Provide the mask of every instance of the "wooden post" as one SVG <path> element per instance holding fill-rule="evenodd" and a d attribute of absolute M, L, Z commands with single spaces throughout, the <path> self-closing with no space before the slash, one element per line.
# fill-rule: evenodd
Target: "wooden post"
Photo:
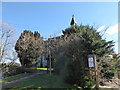
<path fill-rule="evenodd" d="M 49 66 L 50 75 L 51 77 L 51 54 L 49 49 L 49 60 L 50 68 Z"/>
<path fill-rule="evenodd" d="M 91 67 L 89 73 L 90 71 L 90 79 L 92 82 L 92 70 Z"/>
<path fill-rule="evenodd" d="M 94 73 L 93 72 L 92 69 L 92 67 L 95 73 L 95 78 L 96 88 L 99 88 L 99 82 L 97 69 L 97 65 L 96 56 L 94 55 L 88 55 L 88 62 L 90 70 L 90 74 Z M 91 81 L 92 80 L 92 76 L 90 76 Z"/>
<path fill-rule="evenodd" d="M 50 47 L 49 49 L 49 63 L 50 67 L 49 65 L 50 77 L 51 75 L 51 56 Z M 51 46 L 51 35 L 50 38 L 50 43 L 49 43 Z"/>
<path fill-rule="evenodd" d="M 47 61 L 47 74 L 48 72 L 48 59 Z M 48 58 L 48 57 L 47 56 L 47 58 Z"/>
<path fill-rule="evenodd" d="M 99 88 L 99 81 L 98 76 L 97 65 L 96 56 L 94 54 L 94 58 L 95 68 L 95 76 L 96 84 L 96 88 Z"/>
<path fill-rule="evenodd" d="M 118 79 L 120 79 L 120 70 L 118 70 Z"/>

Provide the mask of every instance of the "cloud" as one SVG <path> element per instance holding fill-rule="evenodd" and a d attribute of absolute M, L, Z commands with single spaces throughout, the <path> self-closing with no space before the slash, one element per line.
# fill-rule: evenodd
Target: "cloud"
<path fill-rule="evenodd" d="M 118 42 L 116 42 L 114 47 L 114 51 L 118 54 Z"/>
<path fill-rule="evenodd" d="M 63 35 L 62 31 L 61 33 L 57 34 L 60 36 Z"/>
<path fill-rule="evenodd" d="M 118 39 L 117 37 L 119 36 L 117 36 L 118 30 L 118 23 L 113 25 L 112 25 L 107 28 L 106 27 L 108 26 L 103 25 L 97 29 L 97 32 L 100 32 L 101 35 L 105 35 L 102 37 L 106 38 L 107 41 L 114 40 L 112 41 L 116 42 L 114 48 L 114 50 L 117 54 L 118 52 L 118 41 L 117 43 Z M 120 26 L 120 23 L 119 24 Z"/>
<path fill-rule="evenodd" d="M 103 25 L 96 30 L 99 32 L 101 31 L 107 26 Z"/>
<path fill-rule="evenodd" d="M 114 33 L 118 33 L 118 24 L 114 24 L 116 25 L 111 26 L 107 29 L 105 33 L 111 35 L 116 34 Z"/>

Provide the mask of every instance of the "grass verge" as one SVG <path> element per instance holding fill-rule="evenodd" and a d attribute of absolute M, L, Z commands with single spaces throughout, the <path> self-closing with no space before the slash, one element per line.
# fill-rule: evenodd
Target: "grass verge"
<path fill-rule="evenodd" d="M 38 88 L 36 89 L 43 88 L 74 88 L 74 87 L 68 84 L 64 83 L 60 77 L 56 75 L 51 74 L 53 75 L 50 76 L 49 74 L 41 74 L 43 75 L 39 75 L 28 79 L 24 80 L 21 81 L 10 85 L 3 88 L 17 88 L 21 89 L 30 88 Z"/>
<path fill-rule="evenodd" d="M 3 79 L 0 79 L 0 84 L 3 84 L 11 81 L 16 80 L 18 79 L 26 76 L 30 74 L 28 73 L 24 73 L 16 75 L 8 77 L 7 77 Z"/>

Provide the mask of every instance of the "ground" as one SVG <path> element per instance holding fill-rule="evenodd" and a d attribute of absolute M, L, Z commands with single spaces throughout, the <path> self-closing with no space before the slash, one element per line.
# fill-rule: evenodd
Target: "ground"
<path fill-rule="evenodd" d="M 22 89 L 29 88 L 39 88 L 37 89 L 42 88 L 79 88 L 68 84 L 67 84 L 62 80 L 60 76 L 52 74 L 50 77 L 49 73 L 46 73 L 46 69 L 47 68 L 38 68 L 36 69 L 40 72 L 34 73 L 25 73 L 12 76 L 8 77 L 3 79 L 2 82 L 0 80 L 0 84 L 2 83 L 4 87 L 2 88 L 18 88 Z M 101 90 L 105 89 L 106 90 L 105 88 L 110 88 L 108 89 L 111 90 L 115 90 L 117 89 L 109 89 L 111 88 L 119 88 L 120 86 L 120 79 L 113 79 L 115 80 L 111 80 L 111 82 L 106 82 L 106 85 L 104 86 L 100 86 L 100 88 L 104 88 Z M 45 73 L 41 73 L 40 71 L 45 72 Z M 13 83 L 10 83 L 11 82 Z"/>
<path fill-rule="evenodd" d="M 105 82 L 105 86 L 99 86 L 102 88 L 119 88 L 120 90 L 120 79 L 112 79 L 111 81 L 107 82 Z"/>
<path fill-rule="evenodd" d="M 16 80 L 23 77 L 30 75 L 29 73 L 24 73 L 16 75 L 8 77 L 7 77 L 1 80 L 0 78 L 0 85 L 2 83 L 3 84 L 11 81 Z"/>
<path fill-rule="evenodd" d="M 18 88 L 22 89 L 25 88 L 23 89 L 28 88 L 72 88 L 74 87 L 70 85 L 63 82 L 61 78 L 59 76 L 52 74 L 51 76 L 48 74 L 41 74 L 43 75 L 38 75 L 24 80 L 17 82 L 13 84 L 11 84 L 7 86 L 3 87 L 6 88 Z"/>

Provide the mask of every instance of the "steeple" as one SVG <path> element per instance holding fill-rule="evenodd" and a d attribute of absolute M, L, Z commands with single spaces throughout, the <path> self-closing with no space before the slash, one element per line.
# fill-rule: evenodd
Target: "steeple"
<path fill-rule="evenodd" d="M 70 24 L 71 26 L 75 26 L 76 25 L 76 21 L 75 20 L 74 15 L 72 15 L 72 19 Z"/>

